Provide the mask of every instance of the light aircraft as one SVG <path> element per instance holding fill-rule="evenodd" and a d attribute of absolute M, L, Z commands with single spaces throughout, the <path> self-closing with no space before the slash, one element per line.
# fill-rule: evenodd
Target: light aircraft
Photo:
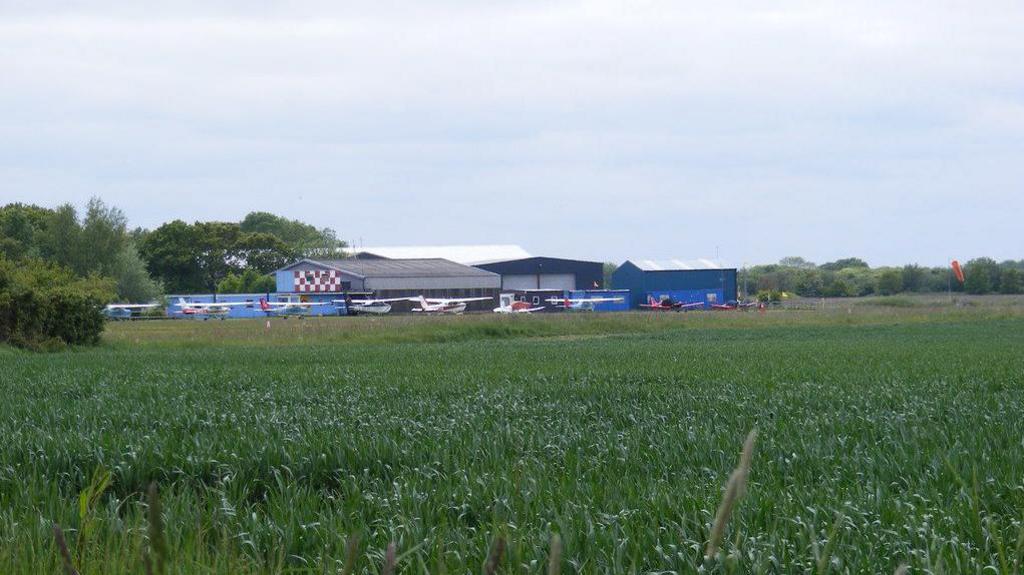
<path fill-rule="evenodd" d="M 387 314 L 392 310 L 391 302 L 405 301 L 409 301 L 409 298 L 389 298 L 387 299 L 336 299 L 331 302 L 337 305 L 344 304 L 349 313 L 356 315 L 362 314 L 381 315 Z"/>
<path fill-rule="evenodd" d="M 331 305 L 332 302 L 305 302 L 292 300 L 272 302 L 264 298 L 260 298 L 259 303 L 260 309 L 268 315 L 289 316 L 293 315 L 298 316 L 303 316 L 307 314 L 311 308 L 316 306 Z"/>
<path fill-rule="evenodd" d="M 426 298 L 421 295 L 414 298 L 407 298 L 407 300 L 419 304 L 420 307 L 411 309 L 413 312 L 455 314 L 461 314 L 465 311 L 467 302 L 491 300 L 494 298 L 488 297 L 462 298 Z"/>
<path fill-rule="evenodd" d="M 712 304 L 710 309 L 717 310 L 730 310 L 743 309 L 753 307 L 757 305 L 757 302 L 741 302 L 732 301 L 722 304 Z"/>
<path fill-rule="evenodd" d="M 183 298 L 179 298 L 175 305 L 180 309 L 176 313 L 192 316 L 215 317 L 220 317 L 222 320 L 230 311 L 231 307 L 249 305 L 249 302 L 188 302 Z"/>
<path fill-rule="evenodd" d="M 104 308 L 103 313 L 110 319 L 130 319 L 143 311 L 159 307 L 157 303 L 149 304 L 109 304 Z"/>
<path fill-rule="evenodd" d="M 545 301 L 562 307 L 566 310 L 577 311 L 594 311 L 594 305 L 600 303 L 620 303 L 624 301 L 624 297 L 616 297 L 566 298 L 549 298 Z"/>
<path fill-rule="evenodd" d="M 524 313 L 530 313 L 543 310 L 545 306 L 531 307 L 530 302 L 515 300 L 514 294 L 508 293 L 499 295 L 499 307 L 494 308 L 492 312 L 505 314 Z"/>
<path fill-rule="evenodd" d="M 640 307 L 656 311 L 679 311 L 697 309 L 704 307 L 704 302 L 699 302 L 686 303 L 680 302 L 675 302 L 668 298 L 659 300 L 655 300 L 653 296 L 648 295 L 648 304 L 640 304 Z"/>

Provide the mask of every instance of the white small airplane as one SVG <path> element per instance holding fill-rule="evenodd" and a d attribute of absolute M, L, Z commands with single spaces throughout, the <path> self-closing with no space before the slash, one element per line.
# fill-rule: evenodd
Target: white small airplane
<path fill-rule="evenodd" d="M 332 300 L 332 303 L 338 305 L 345 304 L 349 312 L 356 315 L 362 314 L 381 315 L 387 314 L 392 310 L 391 302 L 406 301 L 410 298 L 404 297 L 402 298 L 374 299 L 351 299 L 347 300 L 339 299 Z"/>
<path fill-rule="evenodd" d="M 110 319 L 130 319 L 137 314 L 143 311 L 159 307 L 160 304 L 154 303 L 148 304 L 107 304 L 102 312 Z"/>
<path fill-rule="evenodd" d="M 188 302 L 183 298 L 179 298 L 175 305 L 178 309 L 177 313 L 193 316 L 220 317 L 223 319 L 230 311 L 232 307 L 250 305 L 250 302 Z"/>
<path fill-rule="evenodd" d="M 305 302 L 293 300 L 281 301 L 274 302 L 268 301 L 264 298 L 260 298 L 259 303 L 260 309 L 268 315 L 272 315 L 287 316 L 291 315 L 302 316 L 307 314 L 312 307 L 327 305 L 332 305 L 332 302 L 321 301 L 313 302 Z"/>
<path fill-rule="evenodd" d="M 494 313 L 508 314 L 529 313 L 545 309 L 544 306 L 531 307 L 529 303 L 525 301 L 516 301 L 515 294 L 509 293 L 505 293 L 499 295 L 499 306 L 493 309 Z"/>
<path fill-rule="evenodd" d="M 600 303 L 620 303 L 624 301 L 624 297 L 596 297 L 588 298 L 585 297 L 581 298 L 549 298 L 544 301 L 561 307 L 566 310 L 577 311 L 594 311 L 594 305 Z"/>
<path fill-rule="evenodd" d="M 467 303 L 477 301 L 494 300 L 490 297 L 460 298 L 426 298 L 421 295 L 414 298 L 407 298 L 407 300 L 419 304 L 420 307 L 411 309 L 413 312 L 455 314 L 463 314 L 467 306 Z"/>

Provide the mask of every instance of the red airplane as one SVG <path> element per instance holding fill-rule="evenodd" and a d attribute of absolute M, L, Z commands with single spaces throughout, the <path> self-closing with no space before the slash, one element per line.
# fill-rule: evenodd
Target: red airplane
<path fill-rule="evenodd" d="M 649 309 L 653 311 L 679 311 L 703 308 L 704 302 L 695 302 L 689 303 L 675 302 L 668 298 L 659 300 L 655 300 L 652 295 L 648 295 L 648 304 L 640 304 L 641 308 Z"/>

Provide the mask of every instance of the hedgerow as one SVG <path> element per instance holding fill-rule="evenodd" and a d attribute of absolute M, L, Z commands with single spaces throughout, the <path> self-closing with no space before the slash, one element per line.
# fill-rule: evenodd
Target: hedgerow
<path fill-rule="evenodd" d="M 0 256 L 0 341 L 19 347 L 42 350 L 62 348 L 68 345 L 91 345 L 97 343 L 105 325 L 101 307 L 113 297 L 114 287 L 112 280 L 96 277 L 78 278 L 64 268 L 38 260 L 10 261 Z"/>

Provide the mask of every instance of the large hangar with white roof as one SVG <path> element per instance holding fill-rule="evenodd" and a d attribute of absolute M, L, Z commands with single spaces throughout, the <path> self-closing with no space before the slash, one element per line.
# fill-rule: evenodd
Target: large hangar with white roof
<path fill-rule="evenodd" d="M 624 262 L 612 275 L 612 288 L 629 290 L 631 297 L 630 307 L 637 308 L 651 297 L 656 300 L 665 299 L 685 303 L 701 302 L 708 306 L 737 301 L 737 270 L 722 263 L 704 259 L 696 260 L 660 260 L 634 259 Z"/>

